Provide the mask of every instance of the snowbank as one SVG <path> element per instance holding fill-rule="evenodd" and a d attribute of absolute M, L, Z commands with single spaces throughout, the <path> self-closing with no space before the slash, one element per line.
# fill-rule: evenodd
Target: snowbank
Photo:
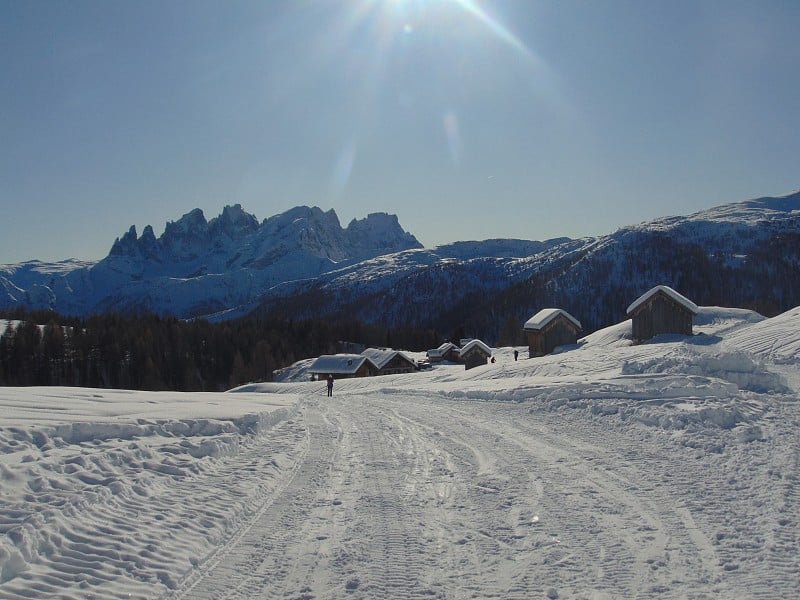
<path fill-rule="evenodd" d="M 249 492 L 246 488 L 220 499 L 210 497 L 207 491 L 195 490 L 196 497 L 176 497 L 166 492 L 174 481 L 189 482 L 202 473 L 215 469 L 218 459 L 241 456 L 277 424 L 292 417 L 298 409 L 298 397 L 284 394 L 277 398 L 262 394 L 191 394 L 67 388 L 0 388 L 0 496 L 3 500 L 0 521 L 0 585 L 25 572 L 34 577 L 31 592 L 45 597 L 60 587 L 37 580 L 36 574 L 48 565 L 62 577 L 89 582 L 98 578 L 121 579 L 107 590 L 110 597 L 126 597 L 129 580 L 148 579 L 170 585 L 170 572 L 210 547 L 230 524 L 217 518 L 226 510 L 233 510 L 228 520 L 244 513 Z M 53 566 L 49 558 L 62 551 L 61 563 Z M 180 543 L 170 542 L 175 533 Z"/>

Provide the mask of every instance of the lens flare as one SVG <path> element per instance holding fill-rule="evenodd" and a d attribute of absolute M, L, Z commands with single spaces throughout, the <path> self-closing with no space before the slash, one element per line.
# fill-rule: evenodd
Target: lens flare
<path fill-rule="evenodd" d="M 517 37 L 507 28 L 483 9 L 475 0 L 454 0 L 462 9 L 472 16 L 480 21 L 494 34 L 501 40 L 528 58 L 538 62 L 538 57 Z"/>
<path fill-rule="evenodd" d="M 355 139 L 350 139 L 344 145 L 340 151 L 338 158 L 334 167 L 331 182 L 334 196 L 338 197 L 344 192 L 349 182 L 356 156 L 357 148 Z"/>
<path fill-rule="evenodd" d="M 461 140 L 459 123 L 457 115 L 452 111 L 447 111 L 443 117 L 443 126 L 447 141 L 451 159 L 454 165 L 458 165 L 461 157 Z"/>

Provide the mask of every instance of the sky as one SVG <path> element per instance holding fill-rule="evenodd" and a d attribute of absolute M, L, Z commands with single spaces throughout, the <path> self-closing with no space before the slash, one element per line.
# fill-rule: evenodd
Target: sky
<path fill-rule="evenodd" d="M 99 260 L 132 224 L 139 233 L 150 223 L 158 237 L 167 223 L 198 207 L 211 219 L 236 202 L 261 220 L 302 204 L 335 210 L 343 226 L 372 212 L 390 212 L 427 247 L 462 240 L 599 236 L 650 218 L 683 214 L 754 197 L 785 194 L 800 188 L 800 53 L 800 1 L 597 0 L 266 0 L 262 1 L 150 0 L 0 0 L 0 209 L 3 214 L 0 263 L 73 258 Z"/>

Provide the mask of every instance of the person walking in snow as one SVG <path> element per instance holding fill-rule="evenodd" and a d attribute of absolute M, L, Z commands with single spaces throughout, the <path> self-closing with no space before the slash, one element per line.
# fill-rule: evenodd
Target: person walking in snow
<path fill-rule="evenodd" d="M 330 397 L 332 396 L 334 378 L 332 374 L 328 374 L 327 381 L 327 396 Z"/>
<path fill-rule="evenodd" d="M 518 354 L 519 354 L 518 350 L 515 349 L 514 352 L 514 360 L 517 361 L 518 359 Z"/>

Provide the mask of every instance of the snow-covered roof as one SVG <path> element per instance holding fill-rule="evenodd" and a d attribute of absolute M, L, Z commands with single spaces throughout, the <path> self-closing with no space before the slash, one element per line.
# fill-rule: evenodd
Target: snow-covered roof
<path fill-rule="evenodd" d="M 316 359 L 308 371 L 312 373 L 353 374 L 357 372 L 364 362 L 368 361 L 374 365 L 368 357 L 356 354 L 338 354 L 334 355 L 323 355 Z"/>
<path fill-rule="evenodd" d="M 461 348 L 460 353 L 462 356 L 466 354 L 475 347 L 479 348 L 488 355 L 492 355 L 492 351 L 490 347 L 480 340 L 474 339 Z"/>
<path fill-rule="evenodd" d="M 699 312 L 698 306 L 690 300 L 673 289 L 664 285 L 657 285 L 641 296 L 628 307 L 626 313 L 629 315 L 655 295 L 659 293 L 663 293 L 695 315 Z"/>
<path fill-rule="evenodd" d="M 428 350 L 427 353 L 429 357 L 441 357 L 451 350 L 457 350 L 459 349 L 457 345 L 450 342 L 446 342 L 435 349 Z"/>
<path fill-rule="evenodd" d="M 365 356 L 371 360 L 378 369 L 381 369 L 398 355 L 405 359 L 408 362 L 413 365 L 414 361 L 403 353 L 395 350 L 374 348 L 368 348 L 361 353 L 362 356 Z"/>
<path fill-rule="evenodd" d="M 549 323 L 554 320 L 557 316 L 562 315 L 572 323 L 579 329 L 582 329 L 581 323 L 575 318 L 563 309 L 551 308 L 547 308 L 539 311 L 524 324 L 523 330 L 532 331 L 538 331 L 544 328 Z"/>

